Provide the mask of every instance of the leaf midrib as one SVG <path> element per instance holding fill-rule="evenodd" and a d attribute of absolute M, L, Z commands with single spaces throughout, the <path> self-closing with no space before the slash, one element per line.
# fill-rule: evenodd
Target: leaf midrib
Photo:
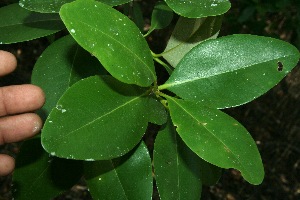
<path fill-rule="evenodd" d="M 182 46 L 182 45 L 187 43 L 187 41 L 189 41 L 197 32 L 202 26 L 203 25 L 205 21 L 190 35 L 190 36 L 183 41 L 181 42 L 177 45 L 167 50 L 160 55 L 164 55 L 163 56 L 167 54 L 168 54 L 172 51 L 173 51 Z"/>
<path fill-rule="evenodd" d="M 68 76 L 69 77 L 68 80 L 68 88 L 72 87 L 71 86 L 71 80 L 73 71 L 75 67 L 75 61 L 77 57 L 79 48 L 79 46 L 80 45 L 76 44 L 76 49 L 74 54 L 72 60 L 71 68 Z"/>
<path fill-rule="evenodd" d="M 31 185 L 27 188 L 32 188 L 28 194 L 29 195 L 30 195 L 34 192 L 35 192 L 34 188 L 36 188 L 36 185 L 38 184 L 36 184 L 43 176 L 47 171 L 48 169 L 51 165 L 52 164 L 47 164 L 47 165 L 44 169 L 35 180 L 32 184 L 29 184 Z"/>
<path fill-rule="evenodd" d="M 60 137 L 60 139 L 66 138 L 67 137 L 71 134 L 90 125 L 99 120 L 116 111 L 129 104 L 140 98 L 146 94 L 142 94 L 142 95 L 136 97 L 132 99 L 131 100 L 124 103 L 113 109 L 108 112 L 107 112 L 99 117 L 98 117 L 82 126 L 65 134 Z"/>
<path fill-rule="evenodd" d="M 245 69 L 250 68 L 248 67 L 252 66 L 265 63 L 276 60 L 283 58 L 288 58 L 286 57 L 295 56 L 291 54 L 292 55 L 284 55 L 278 58 L 267 60 L 262 62 L 249 65 L 243 66 L 245 67 L 240 68 L 230 71 L 225 71 L 221 73 L 210 75 L 212 76 L 201 77 L 197 77 L 193 79 L 189 79 L 184 81 L 178 81 L 171 83 L 160 85 L 162 86 L 164 86 L 160 88 L 166 89 L 170 87 L 173 87 L 178 85 L 182 85 L 182 84 L 194 82 L 203 79 L 208 79 L 212 77 L 219 76 L 227 73 L 231 73 Z"/>
<path fill-rule="evenodd" d="M 237 158 L 239 157 L 235 155 L 227 145 L 214 134 L 208 129 L 204 126 L 201 127 L 203 127 L 210 133 L 220 142 L 225 146 L 228 148 L 228 149 L 236 159 L 237 160 L 240 167 L 246 171 L 248 172 L 246 173 L 250 175 L 248 176 L 250 176 L 252 180 L 254 180 L 252 175 L 246 169 L 242 164 L 239 158 Z M 202 122 L 198 121 L 198 119 L 196 118 L 189 112 L 183 107 L 174 100 L 172 99 L 174 98 L 168 98 L 170 99 L 175 103 L 183 110 L 189 115 L 196 121 L 202 124 Z"/>
<path fill-rule="evenodd" d="M 145 67 L 146 65 L 146 68 L 152 75 L 153 80 L 155 80 L 155 75 L 147 64 L 136 54 L 120 42 L 118 40 L 111 36 L 105 33 L 96 27 L 90 25 L 83 21 L 79 20 L 76 22 L 80 23 L 80 22 L 88 26 L 88 27 L 96 29 L 98 31 L 107 37 L 110 38 L 121 46 L 137 58 L 137 60 L 139 60 Z"/>
<path fill-rule="evenodd" d="M 177 179 L 177 191 L 180 191 L 180 184 L 179 169 L 179 152 L 178 154 L 179 150 L 177 136 L 176 132 L 174 130 L 176 145 L 176 160 L 177 164 L 176 162 Z M 180 194 L 182 193 L 178 192 L 178 196 L 179 194 L 178 199 L 180 200 Z M 173 127 L 172 128 L 173 130 Z"/>
<path fill-rule="evenodd" d="M 120 184 L 125 197 L 126 197 L 127 200 L 128 200 L 127 195 L 122 183 L 117 171 L 116 166 L 115 168 L 114 164 L 112 160 L 109 160 L 113 169 L 113 171 L 114 171 L 118 181 Z"/>

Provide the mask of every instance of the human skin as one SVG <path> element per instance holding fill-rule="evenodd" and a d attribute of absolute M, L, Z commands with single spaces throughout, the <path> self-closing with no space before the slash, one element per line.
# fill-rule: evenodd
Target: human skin
<path fill-rule="evenodd" d="M 10 86 L 0 87 L 0 146 L 8 143 L 17 142 L 27 139 L 33 136 L 39 132 L 42 126 L 42 121 L 38 115 L 32 112 L 42 107 L 45 101 L 45 96 L 43 92 L 39 87 L 29 84 L 22 85 L 16 85 Z M 0 77 L 10 73 L 15 69 L 17 65 L 17 61 L 14 55 L 8 52 L 0 50 Z M 13 158 L 9 156 L 4 154 L 0 154 L 0 176 L 4 176 L 10 174 L 13 170 L 15 166 L 15 162 Z"/>

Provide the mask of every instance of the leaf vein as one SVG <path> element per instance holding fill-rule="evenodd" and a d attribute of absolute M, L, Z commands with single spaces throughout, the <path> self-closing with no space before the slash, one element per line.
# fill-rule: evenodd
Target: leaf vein
<path fill-rule="evenodd" d="M 194 82 L 203 79 L 207 79 L 216 76 L 222 75 L 228 73 L 232 73 L 239 70 L 245 69 L 251 66 L 259 64 L 266 63 L 272 61 L 277 60 L 281 58 L 285 58 L 289 56 L 294 56 L 292 55 L 284 55 L 280 57 L 279 58 L 267 60 L 263 62 L 251 64 L 252 65 L 247 65 L 241 68 L 235 69 L 231 71 L 225 71 L 221 73 L 210 75 L 212 76 L 198 77 L 191 79 L 180 81 L 176 81 L 172 83 L 169 83 L 161 85 L 162 86 L 158 88 L 160 89 L 166 89 L 170 87 L 176 86 L 177 85 L 181 85 L 190 82 Z"/>
<path fill-rule="evenodd" d="M 78 21 L 80 24 L 80 22 L 86 25 L 91 28 L 93 28 L 97 30 L 101 33 L 107 37 L 112 39 L 113 40 L 125 49 L 129 51 L 132 55 L 138 59 L 136 60 L 139 60 L 142 64 L 146 66 L 146 69 L 148 69 L 152 75 L 155 80 L 155 75 L 149 66 L 136 54 L 130 49 L 128 48 L 116 39 L 102 31 L 96 27 L 94 27 L 83 21 Z"/>
<path fill-rule="evenodd" d="M 245 170 L 245 168 L 242 164 L 238 156 L 235 155 L 229 147 L 228 149 L 228 146 L 213 133 L 204 126 L 203 127 L 210 133 L 220 142 L 225 146 L 236 159 L 237 160 L 240 167 Z M 193 119 L 199 123 L 202 123 L 183 107 L 174 100 L 171 98 L 170 98 L 173 102 L 177 104 L 180 108 L 193 118 Z M 250 172 L 249 175 L 252 179 L 253 177 Z M 247 169 L 246 171 L 248 171 Z"/>

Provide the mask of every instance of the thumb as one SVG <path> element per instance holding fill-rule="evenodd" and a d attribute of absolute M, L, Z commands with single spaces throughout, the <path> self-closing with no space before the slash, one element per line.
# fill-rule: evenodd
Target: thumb
<path fill-rule="evenodd" d="M 10 73 L 15 70 L 16 66 L 17 66 L 17 62 L 16 57 L 12 54 L 8 52 L 0 50 L 0 76 L 2 76 Z"/>

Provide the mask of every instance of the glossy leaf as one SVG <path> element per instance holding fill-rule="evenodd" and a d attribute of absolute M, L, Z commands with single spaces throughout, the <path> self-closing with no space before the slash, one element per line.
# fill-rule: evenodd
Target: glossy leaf
<path fill-rule="evenodd" d="M 173 9 L 176 13 L 182 16 L 190 18 L 200 18 L 209 16 L 213 16 L 220 15 L 226 13 L 229 9 L 231 5 L 229 1 L 227 0 L 180 0 L 182 1 L 174 0 L 165 0 L 169 7 Z"/>
<path fill-rule="evenodd" d="M 46 0 L 48 1 L 42 0 L 20 0 L 19 3 L 20 6 L 26 9 L 37 12 L 44 13 L 58 13 L 62 5 L 75 1 L 76 0 L 59 0 L 61 1 L 53 0 Z M 124 4 L 129 2 L 133 0 L 96 0 L 102 2 L 108 5 L 113 6 Z"/>
<path fill-rule="evenodd" d="M 60 18 L 58 14 L 42 14 L 28 11 L 22 8 L 17 4 L 12 4 L 7 6 L 0 8 L 0 44 L 7 44 L 21 42 L 31 40 L 53 34 L 65 28 L 65 27 Z"/>
<path fill-rule="evenodd" d="M 165 84 L 159 87 L 159 89 L 167 89 L 175 93 L 182 98 L 187 100 L 200 101 L 207 105 L 218 108 L 225 108 L 240 105 L 248 102 L 262 95 L 275 85 L 297 64 L 299 57 L 299 51 L 293 46 L 285 42 L 275 39 L 258 36 L 248 35 L 233 35 L 211 40 L 205 41 L 194 48 L 183 58 Z M 278 70 L 279 61 L 283 66 L 283 71 Z"/>
<path fill-rule="evenodd" d="M 195 19 L 180 17 L 177 23 L 165 50 L 162 54 L 165 59 L 174 67 L 178 64 L 181 59 L 194 47 L 205 40 L 210 39 L 214 39 L 218 36 L 222 21 L 223 16 L 218 16 L 214 17 L 211 17 Z"/>
<path fill-rule="evenodd" d="M 146 41 L 134 23 L 127 17 L 122 14 L 118 11 L 102 3 L 87 0 L 85 1 L 78 1 L 64 5 L 61 9 L 60 13 L 61 17 L 71 34 L 80 45 L 99 59 L 102 64 L 112 76 L 121 81 L 130 84 L 135 84 L 141 86 L 150 86 L 156 78 L 152 56 Z"/>
<path fill-rule="evenodd" d="M 216 184 L 217 184 L 220 179 L 222 175 L 223 169 L 214 165 L 211 164 L 202 159 L 200 171 L 200 175 L 201 179 L 203 185 L 208 186 L 212 186 Z"/>
<path fill-rule="evenodd" d="M 51 199 L 66 190 L 68 190 L 79 181 L 83 173 L 82 161 L 78 161 L 61 159 L 49 156 L 49 154 L 44 151 L 41 145 L 39 136 L 35 138 L 28 140 L 23 143 L 21 148 L 16 160 L 16 168 L 13 174 L 13 195 L 15 199 L 23 200 L 44 199 Z"/>
<path fill-rule="evenodd" d="M 78 82 L 71 87 L 66 92 L 58 102 L 57 106 L 51 112 L 46 122 L 42 131 L 42 143 L 44 148 L 50 153 L 59 157 L 84 160 L 103 160 L 115 158 L 123 155 L 130 151 L 141 139 L 146 129 L 148 122 L 163 124 L 166 120 L 166 113 L 164 108 L 161 103 L 151 97 L 146 89 L 135 86 L 122 83 L 109 76 L 94 76 Z"/>
<path fill-rule="evenodd" d="M 151 22 L 151 26 L 148 32 L 151 32 L 156 29 L 162 29 L 168 26 L 171 22 L 173 18 L 173 11 L 167 6 L 165 2 L 159 1 L 156 4 L 152 13 Z"/>
<path fill-rule="evenodd" d="M 177 131 L 187 146 L 199 156 L 208 162 L 223 168 L 234 168 L 240 171 L 245 180 L 252 184 L 258 185 L 262 182 L 264 175 L 264 171 L 260 155 L 253 139 L 246 129 L 235 120 L 226 114 L 214 108 L 205 107 L 199 103 L 181 100 L 169 97 L 167 99 L 173 123 L 177 127 Z"/>
<path fill-rule="evenodd" d="M 111 6 L 115 6 L 123 4 L 134 1 L 132 0 L 96 0 L 98 1 L 106 4 Z"/>
<path fill-rule="evenodd" d="M 19 3 L 20 6 L 28 10 L 36 12 L 45 13 L 58 13 L 62 5 L 71 2 L 76 0 L 58 0 L 60 1 L 54 0 L 46 0 L 48 1 L 42 0 L 20 0 Z"/>
<path fill-rule="evenodd" d="M 92 196 L 96 199 L 117 200 L 132 200 L 151 199 L 153 187 L 152 182 L 152 169 L 150 156 L 146 146 L 143 142 L 137 146 L 138 147 L 122 157 L 111 160 L 98 161 L 92 162 L 85 162 L 85 177 L 90 191 Z"/>
<path fill-rule="evenodd" d="M 155 142 L 154 153 L 153 158 L 156 181 L 157 186 L 159 194 L 161 200 L 178 199 L 182 199 L 183 197 L 187 200 L 192 199 L 200 199 L 201 195 L 202 188 L 201 175 L 201 166 L 204 161 L 200 158 L 186 146 L 177 134 L 170 119 L 166 126 L 164 126 L 157 136 Z"/>
<path fill-rule="evenodd" d="M 139 29 L 141 33 L 142 32 L 144 31 L 144 22 L 143 13 L 140 4 L 136 2 L 137 3 L 133 2 L 134 3 L 124 5 L 123 12 L 124 15 L 132 17 L 131 18 L 131 19 L 136 25 Z"/>
<path fill-rule="evenodd" d="M 106 73 L 104 69 L 96 58 L 92 57 L 91 54 L 82 49 L 75 41 L 71 36 L 67 36 L 60 39 L 52 44 L 45 50 L 37 61 L 34 67 L 31 79 L 32 83 L 42 88 L 46 96 L 47 101 L 45 103 L 43 107 L 38 113 L 45 119 L 53 108 L 56 106 L 58 100 L 67 89 L 74 83 L 84 78 L 97 74 L 104 74 Z"/>

